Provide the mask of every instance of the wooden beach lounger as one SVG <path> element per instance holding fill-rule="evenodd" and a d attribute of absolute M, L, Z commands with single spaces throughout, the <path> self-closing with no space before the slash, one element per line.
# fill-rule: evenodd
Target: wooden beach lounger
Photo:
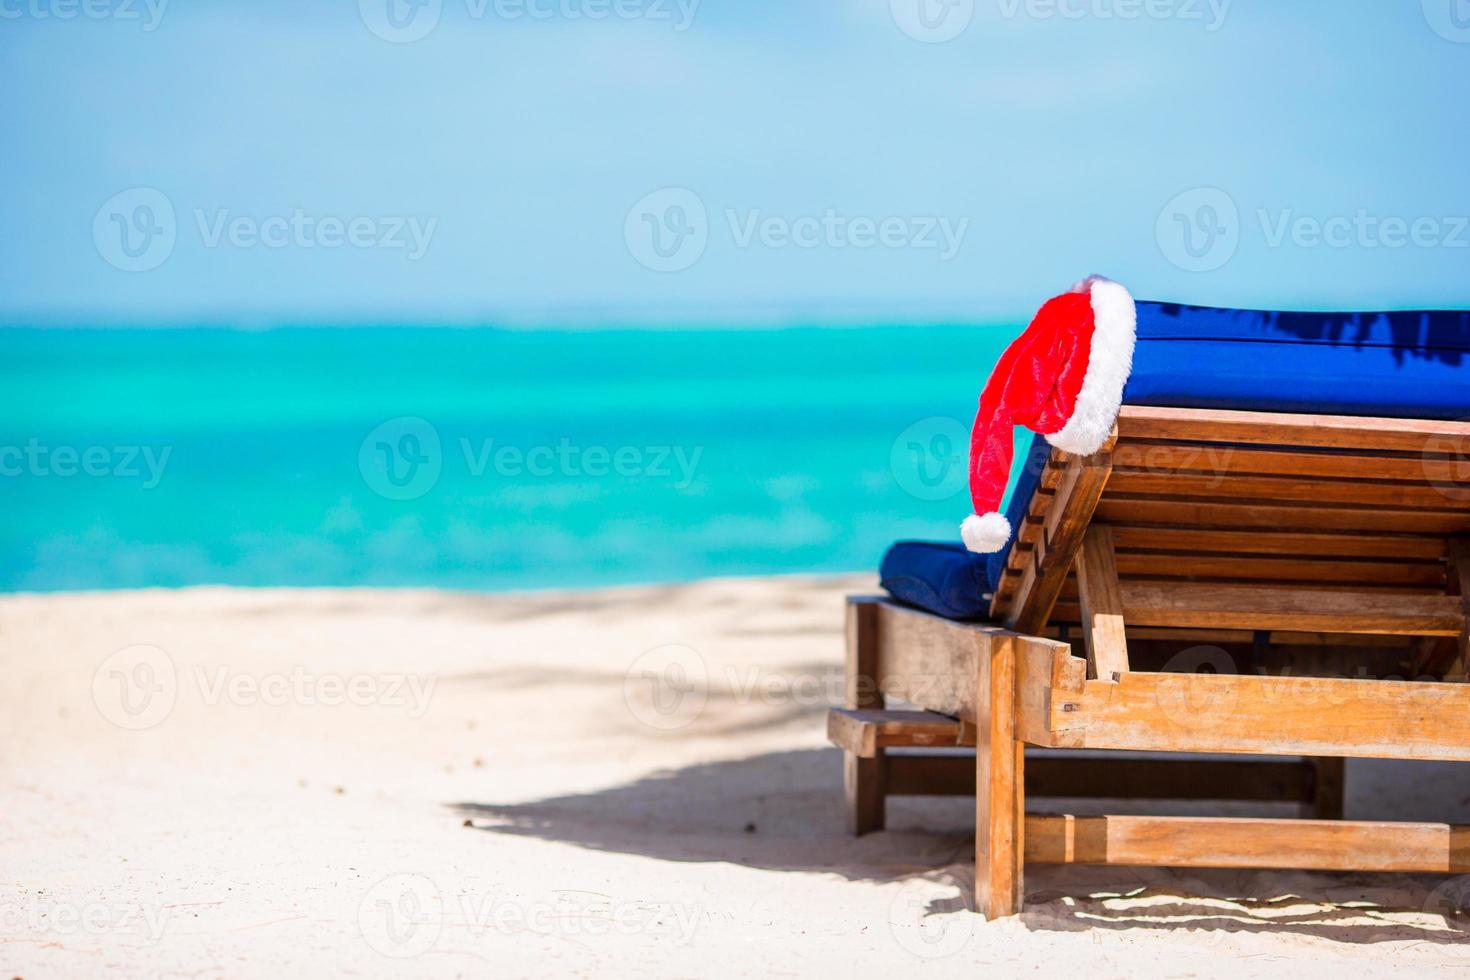
<path fill-rule="evenodd" d="M 1112 440 L 1085 459 L 1038 445 L 1010 507 L 1016 540 L 992 562 L 944 545 L 899 544 L 885 561 L 884 584 L 898 598 L 851 598 L 848 605 L 847 705 L 829 717 L 829 735 L 845 752 L 848 828 L 856 834 L 882 828 L 886 795 L 975 793 L 977 910 L 992 918 L 1020 911 L 1027 862 L 1470 873 L 1470 826 L 1341 820 L 1343 757 L 1470 761 L 1470 461 L 1470 422 L 1445 420 L 1470 413 L 1461 359 L 1450 359 L 1464 412 L 1436 408 L 1438 419 L 1148 406 L 1124 403 Z M 1312 819 L 1028 815 L 1027 794 L 1062 797 L 1296 800 L 1310 808 Z M 1209 762 L 1116 756 L 1061 757 L 1025 748 L 1268 756 L 1271 760 Z M 1402 410 L 1387 385 L 1362 393 L 1365 402 Z M 1147 367 L 1147 314 L 1140 303 L 1139 360 Z M 951 746 L 927 755 L 892 750 Z M 1470 339 L 1462 317 L 1454 343 Z M 975 745 L 973 759 L 952 750 Z"/>

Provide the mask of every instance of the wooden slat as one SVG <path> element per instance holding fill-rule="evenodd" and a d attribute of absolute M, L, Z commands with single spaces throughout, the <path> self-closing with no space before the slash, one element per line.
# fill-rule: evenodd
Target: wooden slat
<path fill-rule="evenodd" d="M 864 758 L 875 758 L 881 750 L 900 747 L 953 747 L 961 744 L 961 724 L 956 720 L 927 711 L 830 709 L 828 715 L 828 737 L 831 742 L 847 751 Z"/>
<path fill-rule="evenodd" d="M 1380 635 L 1435 635 L 1458 636 L 1465 627 L 1465 615 L 1458 598 L 1438 595 L 1384 595 L 1379 593 L 1184 583 L 1160 585 L 1125 582 L 1121 588 L 1124 617 L 1131 624 L 1142 626 L 1318 631 Z"/>
<path fill-rule="evenodd" d="M 1220 476 L 1242 474 L 1317 477 L 1327 479 L 1363 479 L 1420 483 L 1453 480 L 1452 460 L 1427 457 L 1423 454 L 1357 453 L 1323 450 L 1279 449 L 1200 443 L 1143 442 L 1120 440 L 1113 450 L 1114 468 L 1163 473 L 1182 471 Z"/>
<path fill-rule="evenodd" d="M 991 621 L 1005 622 L 1014 605 L 1015 598 L 1024 583 L 1029 590 L 1032 577 L 1027 573 L 1034 570 L 1046 552 L 1047 515 L 1057 503 L 1059 490 L 1066 498 L 1072 492 L 1077 471 L 1075 467 L 1076 458 L 1054 449 L 1046 461 L 1039 485 L 1029 504 L 1026 515 L 1015 530 L 1015 539 L 1009 552 L 1001 580 L 992 601 L 990 616 Z"/>
<path fill-rule="evenodd" d="M 883 694 L 926 710 L 972 722 L 977 719 L 976 678 L 982 653 L 988 657 L 995 643 L 1013 640 L 1023 649 L 1035 649 L 1050 653 L 1070 652 L 1069 645 L 1052 640 L 1018 635 L 998 627 L 957 622 L 884 599 L 870 599 L 876 619 L 878 687 Z"/>
<path fill-rule="evenodd" d="M 876 604 L 879 651 L 877 672 L 879 688 L 887 696 L 945 715 L 975 719 L 975 679 L 982 650 L 988 652 L 992 635 L 1000 630 L 958 623 L 918 610 L 882 601 Z"/>
<path fill-rule="evenodd" d="M 1312 802 L 1316 783 L 1312 762 L 1294 761 L 1141 759 L 1112 757 L 1068 757 L 1026 753 L 1024 784 L 1027 798 L 1084 798 L 1146 800 L 1205 800 L 1271 802 Z M 970 755 L 890 755 L 889 759 L 888 794 L 897 795 L 968 796 L 975 792 L 975 762 Z"/>
<path fill-rule="evenodd" d="M 1128 655 L 1124 624 L 1124 609 L 1120 591 L 1111 530 L 1107 525 L 1094 524 L 1086 530 L 1076 563 L 1076 575 L 1082 615 L 1082 628 L 1091 676 L 1105 680 L 1113 680 L 1128 670 Z"/>
<path fill-rule="evenodd" d="M 1381 532 L 1386 529 L 1411 534 L 1470 534 L 1470 511 L 1427 511 L 1399 509 L 1244 503 L 1224 503 L 1209 501 L 1175 501 L 1136 496 L 1108 495 L 1096 507 L 1096 517 L 1111 524 L 1176 525 L 1207 529 L 1247 528 L 1274 531 L 1285 530 L 1328 530 Z"/>
<path fill-rule="evenodd" d="M 1256 554 L 1301 557 L 1362 558 L 1432 560 L 1443 559 L 1445 551 L 1444 540 L 1435 537 L 1389 534 L 1350 534 L 1281 530 L 1265 535 L 1256 530 L 1210 530 L 1181 527 L 1156 527 L 1112 525 L 1116 547 L 1120 552 L 1141 551 L 1168 551 L 1233 555 Z"/>
<path fill-rule="evenodd" d="M 1299 677 L 1130 672 L 1113 684 L 1083 679 L 1084 661 L 1033 647 L 1023 652 L 1019 670 L 1018 729 L 1029 744 L 1065 748 L 1470 761 L 1470 684 Z"/>
<path fill-rule="evenodd" d="M 1118 419 L 1119 436 L 1125 439 L 1154 439 L 1368 450 L 1382 450 L 1423 453 L 1470 435 L 1470 423 L 1445 421 L 1328 416 L 1297 414 L 1123 406 Z"/>
<path fill-rule="evenodd" d="M 1182 577 L 1217 580 L 1235 579 L 1239 580 L 1360 583 L 1376 586 L 1392 585 L 1415 586 L 1441 591 L 1445 580 L 1445 568 L 1442 562 L 1387 562 L 1321 558 L 1311 559 L 1255 555 L 1245 556 L 1198 555 L 1121 553 L 1117 555 L 1116 563 L 1119 574 L 1126 577 L 1145 577 L 1149 578 Z"/>
<path fill-rule="evenodd" d="M 1417 641 L 1411 637 L 1388 637 L 1320 632 L 1268 631 L 1266 641 L 1271 646 L 1293 648 L 1324 646 L 1337 647 L 1369 647 L 1377 649 L 1390 649 L 1407 650 Z M 1254 644 L 1258 631 L 1248 630 L 1212 630 L 1206 631 L 1159 627 L 1130 627 L 1127 632 L 1133 641 L 1160 640 L 1189 643 L 1200 641 L 1202 637 L 1207 637 L 1209 642 L 1227 644 Z"/>
<path fill-rule="evenodd" d="M 1131 586 L 1153 586 L 1169 590 L 1179 585 L 1211 586 L 1225 588 L 1257 587 L 1278 590 L 1295 591 L 1308 588 L 1319 591 L 1354 595 L 1371 594 L 1389 598 L 1397 596 L 1418 597 L 1443 595 L 1443 584 L 1421 585 L 1379 581 L 1338 582 L 1322 581 L 1310 583 L 1285 578 L 1278 580 L 1259 577 L 1247 582 L 1225 578 L 1192 578 L 1185 579 L 1156 576 L 1131 575 L 1123 579 Z M 1079 600 L 1075 579 L 1069 579 L 1064 585 L 1059 598 L 1058 609 L 1064 602 L 1076 606 Z"/>
<path fill-rule="evenodd" d="M 1335 504 L 1443 511 L 1470 510 L 1470 499 L 1459 500 L 1426 483 L 1409 483 L 1329 480 L 1289 476 L 1217 475 L 1182 472 L 1166 473 L 1115 468 L 1109 483 L 1109 492 L 1123 495 L 1161 497 L 1167 499 L 1192 498 L 1260 502 L 1300 502 L 1316 504 Z"/>
<path fill-rule="evenodd" d="M 1083 817 L 1059 815 L 1026 817 L 1026 860 L 1035 862 L 1212 868 L 1287 868 L 1391 872 L 1460 873 L 1470 872 L 1470 828 L 1445 824 L 1323 820 L 1126 816 Z"/>

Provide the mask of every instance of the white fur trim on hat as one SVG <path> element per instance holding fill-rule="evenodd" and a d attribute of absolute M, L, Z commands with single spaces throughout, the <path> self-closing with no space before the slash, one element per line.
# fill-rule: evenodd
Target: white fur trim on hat
<path fill-rule="evenodd" d="M 1136 333 L 1136 309 L 1132 297 L 1122 285 L 1095 275 L 1076 285 L 1072 292 L 1089 292 L 1094 318 L 1094 328 L 1089 359 L 1073 413 L 1061 430 L 1045 437 L 1051 445 L 1066 452 L 1085 456 L 1097 452 L 1110 436 L 1120 408 L 1124 386 L 1131 372 Z"/>
<path fill-rule="evenodd" d="M 979 553 L 992 553 L 1001 550 L 1010 539 L 1012 529 L 1005 516 L 997 512 L 993 512 L 982 515 L 971 515 L 964 520 L 961 526 L 961 535 L 964 543 L 969 551 Z"/>

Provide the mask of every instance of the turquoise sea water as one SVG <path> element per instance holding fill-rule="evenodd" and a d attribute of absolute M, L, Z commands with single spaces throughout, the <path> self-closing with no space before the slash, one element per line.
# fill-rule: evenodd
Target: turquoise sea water
<path fill-rule="evenodd" d="M 1012 327 L 939 326 L 749 331 L 520 331 L 420 328 L 0 330 L 0 590 L 59 590 L 225 583 L 250 586 L 403 585 L 495 590 L 682 580 L 708 576 L 871 569 L 897 536 L 953 537 L 968 508 L 964 485 L 965 436 L 980 387 Z"/>

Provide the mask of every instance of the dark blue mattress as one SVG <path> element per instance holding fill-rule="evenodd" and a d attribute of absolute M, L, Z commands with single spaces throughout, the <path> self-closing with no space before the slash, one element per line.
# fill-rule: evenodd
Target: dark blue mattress
<path fill-rule="evenodd" d="M 1295 313 L 1222 309 L 1139 301 L 1134 367 L 1122 399 L 1128 405 L 1204 408 L 1454 420 L 1470 416 L 1470 312 L 1424 311 L 1366 313 Z M 984 594 L 994 590 L 1010 548 L 989 556 L 966 552 L 957 535 L 954 543 L 898 542 L 887 552 L 881 567 L 882 585 L 896 598 L 955 619 L 982 619 L 989 608 Z M 1034 441 L 1005 512 L 1013 527 L 1019 527 L 1050 448 L 1039 435 Z"/>

